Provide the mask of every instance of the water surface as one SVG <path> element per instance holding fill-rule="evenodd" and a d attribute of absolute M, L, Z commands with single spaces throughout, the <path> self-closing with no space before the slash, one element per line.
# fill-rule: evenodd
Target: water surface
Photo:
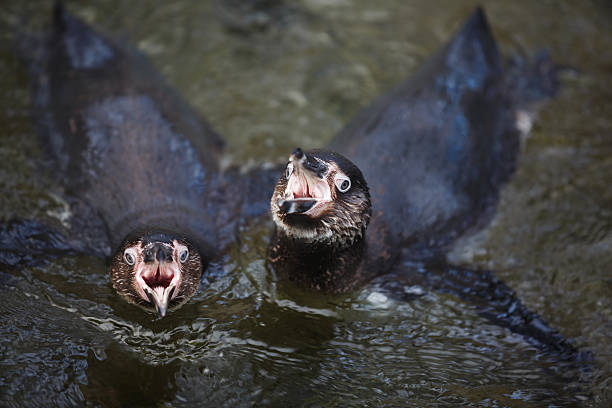
<path fill-rule="evenodd" d="M 450 257 L 455 263 L 490 269 L 517 291 L 520 298 L 576 344 L 594 352 L 595 364 L 590 374 L 581 373 L 518 336 L 480 317 L 472 305 L 450 295 L 430 292 L 409 302 L 394 300 L 374 283 L 343 298 L 291 292 L 277 285 L 263 263 L 271 225 L 268 220 L 254 220 L 242 229 L 240 243 L 218 264 L 213 266 L 198 295 L 182 309 L 161 320 L 124 303 L 111 289 L 104 261 L 88 256 L 62 257 L 33 267 L 0 269 L 0 406 L 120 406 L 438 406 L 529 407 L 552 406 L 610 406 L 612 379 L 612 189 L 612 9 L 605 1 L 506 2 L 495 0 L 482 2 L 504 54 L 548 49 L 554 60 L 578 68 L 580 74 L 565 74 L 560 97 L 543 107 L 530 138 L 525 142 L 516 176 L 504 190 L 496 217 L 488 229 L 458 244 Z M 246 167 L 283 161 L 294 147 L 322 147 L 360 108 L 404 79 L 449 38 L 476 4 L 472 1 L 352 0 L 158 2 L 126 3 L 108 0 L 95 5 L 67 4 L 70 11 L 144 51 L 168 80 L 229 141 L 226 161 Z M 14 25 L 38 31 L 47 25 L 51 5 L 46 0 L 8 3 L 1 12 L 0 51 L 0 218 L 26 217 L 57 224 L 67 214 L 59 186 L 38 167 L 41 157 L 32 116 L 27 73 L 13 52 Z"/>

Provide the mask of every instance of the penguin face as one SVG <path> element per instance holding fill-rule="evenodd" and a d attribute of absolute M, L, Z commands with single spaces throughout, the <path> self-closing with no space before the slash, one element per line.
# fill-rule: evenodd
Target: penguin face
<path fill-rule="evenodd" d="M 129 302 L 137 305 L 149 311 L 157 311 L 163 318 L 168 311 L 181 305 L 193 296 L 198 289 L 202 270 L 202 261 L 199 253 L 186 239 L 161 233 L 143 235 L 139 238 L 126 239 L 112 258 L 110 269 L 111 280 L 116 291 Z"/>
<path fill-rule="evenodd" d="M 345 157 L 333 152 L 317 150 L 306 153 L 297 147 L 291 155 L 286 168 L 276 185 L 271 201 L 271 210 L 275 225 L 289 237 L 309 241 L 326 241 L 332 244 L 350 244 L 356 239 L 363 236 L 371 215 L 371 206 L 368 188 L 360 170 Z"/>

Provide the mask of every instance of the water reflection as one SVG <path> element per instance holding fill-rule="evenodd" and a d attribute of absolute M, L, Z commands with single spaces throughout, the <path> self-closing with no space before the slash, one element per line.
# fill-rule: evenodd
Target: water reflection
<path fill-rule="evenodd" d="M 103 355 L 98 355 L 91 350 L 87 357 L 87 383 L 80 387 L 85 400 L 111 407 L 130 406 L 152 406 L 161 401 L 169 400 L 176 393 L 175 375 L 179 368 L 178 362 L 172 362 L 162 365 L 151 365 L 142 361 L 138 355 L 114 342 L 105 350 Z"/>

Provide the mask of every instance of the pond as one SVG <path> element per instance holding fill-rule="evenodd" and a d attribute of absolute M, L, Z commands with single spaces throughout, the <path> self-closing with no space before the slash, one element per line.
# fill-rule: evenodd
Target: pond
<path fill-rule="evenodd" d="M 542 107 L 532 133 L 523 146 L 516 175 L 504 190 L 494 219 L 486 229 L 457 243 L 449 257 L 453 263 L 490 270 L 512 287 L 525 304 L 578 346 L 593 353 L 593 366 L 584 372 L 533 345 L 523 337 L 483 319 L 469 302 L 433 290 L 410 301 L 388 298 L 376 282 L 346 296 L 335 297 L 290 291 L 278 286 L 264 262 L 272 225 L 267 218 L 253 220 L 242 227 L 239 243 L 208 272 L 197 295 L 181 309 L 161 320 L 122 301 L 112 290 L 104 261 L 91 256 L 66 256 L 25 268 L 0 267 L 0 405 L 5 406 L 386 406 L 445 406 L 520 407 L 561 406 L 609 407 L 612 403 L 612 24 L 612 8 L 607 1 L 481 1 L 504 55 L 548 49 L 554 61 L 575 68 L 564 73 L 560 95 Z M 294 147 L 323 147 L 359 109 L 403 80 L 447 40 L 476 6 L 474 1 L 362 0 L 121 2 L 108 0 L 90 6 L 67 1 L 67 9 L 106 32 L 143 50 L 173 86 L 228 140 L 225 161 L 246 168 L 283 162 Z M 0 16 L 0 142 L 0 216 L 3 223 L 16 217 L 57 224 L 67 212 L 58 184 L 38 166 L 43 156 L 32 119 L 31 89 L 26 70 L 14 52 L 16 27 L 38 32 L 48 25 L 51 5 L 47 0 L 6 3 Z"/>

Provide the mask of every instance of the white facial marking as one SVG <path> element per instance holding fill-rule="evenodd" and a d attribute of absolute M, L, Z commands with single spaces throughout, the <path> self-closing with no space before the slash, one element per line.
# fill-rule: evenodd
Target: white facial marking
<path fill-rule="evenodd" d="M 293 172 L 293 169 L 294 167 L 292 162 L 289 162 L 287 166 L 285 172 L 285 178 L 289 179 L 291 176 Z"/>
<path fill-rule="evenodd" d="M 182 264 L 186 262 L 189 257 L 189 252 L 188 248 L 184 245 L 180 244 L 178 241 L 174 240 L 173 242 L 174 250 L 173 254 L 173 258 L 178 259 L 178 261 Z"/>
<path fill-rule="evenodd" d="M 345 193 L 346 192 L 350 189 L 351 185 L 351 181 L 349 177 L 340 172 L 335 175 L 334 183 L 336 187 L 341 193 Z"/>
<path fill-rule="evenodd" d="M 126 263 L 131 266 L 135 264 L 135 263 L 138 259 L 138 252 L 136 248 L 134 247 L 129 247 L 131 248 L 127 248 L 124 252 L 123 258 Z"/>

